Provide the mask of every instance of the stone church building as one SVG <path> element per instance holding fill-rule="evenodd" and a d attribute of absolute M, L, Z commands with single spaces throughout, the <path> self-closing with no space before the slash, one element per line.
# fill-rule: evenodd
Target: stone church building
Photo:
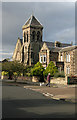
<path fill-rule="evenodd" d="M 32 15 L 31 16 L 23 26 L 22 28 L 23 34 L 23 39 L 18 38 L 18 39 L 15 50 L 13 56 L 13 60 L 17 60 L 26 64 L 27 65 L 32 65 L 38 62 L 36 61 L 39 61 L 39 52 L 41 48 L 43 43 L 42 40 L 42 35 L 43 27 L 41 23 Z"/>
<path fill-rule="evenodd" d="M 68 44 L 62 43 L 58 41 L 52 42 L 47 42 L 42 40 L 43 34 L 43 26 L 35 16 L 31 15 L 31 16 L 25 23 L 22 27 L 23 37 L 23 39 L 18 38 L 15 49 L 13 55 L 13 60 L 16 60 L 22 62 L 26 65 L 31 65 L 29 66 L 36 64 L 38 61 L 41 62 L 44 67 L 48 67 L 47 66 L 51 60 L 52 61 L 53 61 L 58 68 L 62 70 L 66 71 L 66 68 L 63 66 L 66 66 L 64 61 L 60 61 L 62 60 L 62 56 L 61 55 L 65 53 L 63 52 L 67 50 L 65 49 L 69 47 L 67 46 L 71 46 L 69 48 L 71 47 L 71 50 L 73 50 L 72 48 L 72 44 Z"/>

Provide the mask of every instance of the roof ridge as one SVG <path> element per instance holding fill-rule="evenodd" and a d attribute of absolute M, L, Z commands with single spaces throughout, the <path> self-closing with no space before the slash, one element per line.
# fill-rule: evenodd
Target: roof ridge
<path fill-rule="evenodd" d="M 77 47 L 77 45 L 73 45 L 71 46 L 64 47 L 61 49 L 64 49 L 72 47 Z"/>
<path fill-rule="evenodd" d="M 43 26 L 37 18 L 33 15 L 31 15 L 28 19 L 23 26 L 31 24 L 29 25 L 38 25 L 43 27 Z"/>

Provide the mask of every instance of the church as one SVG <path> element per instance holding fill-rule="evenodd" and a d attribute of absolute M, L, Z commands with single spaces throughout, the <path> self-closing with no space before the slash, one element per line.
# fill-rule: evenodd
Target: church
<path fill-rule="evenodd" d="M 26 65 L 30 65 L 30 66 L 35 64 L 39 61 L 40 61 L 39 55 L 41 50 L 44 45 L 46 45 L 49 49 L 53 49 L 52 59 L 51 59 L 47 61 L 53 60 L 51 61 L 58 61 L 58 57 L 59 53 L 58 53 L 60 49 L 64 47 L 71 46 L 71 44 L 66 44 L 58 42 L 60 41 L 51 42 L 47 42 L 42 40 L 43 34 L 43 26 L 39 21 L 34 15 L 31 15 L 31 16 L 25 23 L 22 27 L 23 37 L 22 39 L 18 38 L 15 49 L 13 55 L 13 60 L 16 60 L 22 62 Z M 54 55 L 56 57 L 54 58 L 56 59 L 52 60 Z M 49 59 L 48 57 L 47 59 Z M 45 57 L 44 58 L 45 60 Z"/>

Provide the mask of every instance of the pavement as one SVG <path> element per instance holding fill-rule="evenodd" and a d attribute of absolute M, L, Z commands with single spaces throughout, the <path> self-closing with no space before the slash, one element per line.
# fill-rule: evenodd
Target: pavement
<path fill-rule="evenodd" d="M 46 84 L 45 84 L 41 86 L 24 86 L 25 89 L 29 89 L 42 93 L 44 96 L 49 97 L 53 99 L 59 100 L 68 101 L 75 103 L 77 103 L 77 97 L 76 93 L 77 85 L 51 85 L 51 87 L 46 86 Z"/>
<path fill-rule="evenodd" d="M 28 89 L 42 93 L 44 96 L 54 99 L 58 100 L 67 101 L 74 102 L 72 103 L 77 103 L 77 96 L 76 91 L 77 89 L 77 85 L 64 85 L 60 84 L 62 85 L 58 84 L 51 84 L 50 87 L 46 86 L 46 83 L 41 83 L 43 84 L 38 83 L 34 83 L 29 81 L 18 81 L 15 83 L 13 83 L 13 79 L 11 83 L 11 79 L 9 83 L 9 79 L 7 82 L 11 85 L 21 86 L 25 88 L 23 89 Z"/>

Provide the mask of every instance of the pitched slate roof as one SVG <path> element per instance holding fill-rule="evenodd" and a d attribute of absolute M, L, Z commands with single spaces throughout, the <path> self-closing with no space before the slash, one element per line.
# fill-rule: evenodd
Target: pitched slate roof
<path fill-rule="evenodd" d="M 31 17 L 27 20 L 23 26 L 23 27 L 28 25 L 33 26 L 38 26 L 43 27 L 41 23 L 39 21 L 35 16 L 31 15 Z"/>
<path fill-rule="evenodd" d="M 46 44 L 49 49 L 53 47 L 54 47 L 54 42 L 49 42 L 43 41 L 42 44 L 46 43 Z"/>
<path fill-rule="evenodd" d="M 71 46 L 65 47 L 60 50 L 60 52 L 70 51 L 76 49 L 77 49 L 77 45 L 75 45 Z"/>
<path fill-rule="evenodd" d="M 61 43 L 62 47 L 72 46 L 70 45 L 72 44 L 62 43 Z"/>
<path fill-rule="evenodd" d="M 66 46 L 71 46 L 71 44 L 61 43 L 62 46 L 60 47 L 55 47 L 55 42 L 49 42 L 43 41 L 42 45 L 43 43 L 47 43 L 46 44 L 50 51 L 54 52 L 58 52 L 63 48 L 68 47 Z"/>
<path fill-rule="evenodd" d="M 54 47 L 49 50 L 52 52 L 59 52 L 61 49 L 61 47 L 55 47 L 57 48 Z"/>

